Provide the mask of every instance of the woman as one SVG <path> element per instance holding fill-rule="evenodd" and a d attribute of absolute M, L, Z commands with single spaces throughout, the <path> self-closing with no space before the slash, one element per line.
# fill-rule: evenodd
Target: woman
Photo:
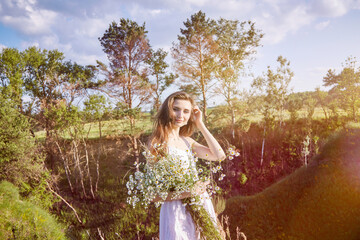
<path fill-rule="evenodd" d="M 225 158 L 225 154 L 220 145 L 208 130 L 202 120 L 202 113 L 191 97 L 186 92 L 175 92 L 168 97 L 161 106 L 156 118 L 155 123 L 154 130 L 149 142 L 150 151 L 155 152 L 154 146 L 161 144 L 167 149 L 168 154 L 175 155 L 181 159 L 181 162 L 189 163 L 193 163 L 192 167 L 196 167 L 191 152 L 193 152 L 195 156 L 205 160 L 216 161 Z M 216 222 L 216 215 L 210 198 L 206 191 L 206 185 L 210 183 L 198 181 L 191 192 L 185 192 L 173 200 L 173 196 L 170 192 L 160 211 L 160 240 L 191 240 L 200 239 L 200 233 L 196 231 L 196 228 L 190 214 L 186 211 L 186 207 L 182 204 L 181 199 L 190 197 L 196 194 L 201 196 L 203 200 L 203 205 L 210 215 L 215 224 Z M 206 141 L 208 147 L 200 144 L 190 138 L 195 127 L 200 130 Z M 153 201 L 161 201 L 160 196 Z"/>

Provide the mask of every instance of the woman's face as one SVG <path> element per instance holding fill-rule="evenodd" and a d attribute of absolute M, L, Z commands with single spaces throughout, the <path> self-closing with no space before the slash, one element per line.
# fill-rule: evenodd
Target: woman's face
<path fill-rule="evenodd" d="M 173 111 L 175 118 L 175 123 L 174 121 L 175 126 L 180 127 L 185 126 L 190 118 L 192 109 L 192 105 L 190 101 L 186 100 L 175 99 L 173 106 Z"/>

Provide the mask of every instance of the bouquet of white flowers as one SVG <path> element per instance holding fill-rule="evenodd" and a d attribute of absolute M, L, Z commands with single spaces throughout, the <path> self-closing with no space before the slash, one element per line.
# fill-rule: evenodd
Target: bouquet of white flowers
<path fill-rule="evenodd" d="M 188 192 L 192 192 L 195 185 L 198 181 L 207 181 L 215 179 L 210 174 L 218 173 L 222 170 L 221 163 L 215 167 L 208 166 L 210 169 L 203 168 L 196 169 L 197 157 L 191 156 L 192 161 L 188 162 L 180 162 L 183 160 L 175 155 L 166 154 L 163 150 L 162 154 L 153 155 L 147 148 L 143 153 L 146 159 L 146 163 L 135 164 L 139 170 L 129 177 L 129 180 L 126 184 L 128 191 L 128 203 L 134 207 L 139 204 L 146 208 L 155 198 L 159 197 L 163 200 L 155 202 L 156 207 L 160 206 L 168 198 L 168 194 L 171 193 L 172 199 L 176 199 L 183 193 Z M 201 200 L 199 195 L 194 195 L 189 198 L 182 199 L 183 203 L 192 217 L 198 229 L 201 230 L 202 236 L 208 239 L 222 239 L 218 230 L 215 226 L 208 213 L 202 205 Z M 207 189 L 210 195 L 221 189 L 213 182 Z M 239 154 L 230 148 L 228 159 L 231 159 Z M 223 179 L 226 174 L 220 174 L 219 180 Z M 157 145 L 154 150 L 161 149 L 161 145 Z"/>
<path fill-rule="evenodd" d="M 134 175 L 130 175 L 129 180 L 126 185 L 128 190 L 128 203 L 136 207 L 136 203 L 147 207 L 158 195 L 163 201 L 156 201 L 155 203 L 157 207 L 164 203 L 171 191 L 172 195 L 172 198 L 175 199 L 184 192 L 190 192 L 194 185 L 199 179 L 196 169 L 192 167 L 182 163 L 180 159 L 173 155 L 164 154 L 163 156 L 156 156 L 152 154 L 147 150 L 143 153 L 147 161 L 146 163 L 140 163 L 136 166 L 142 170 L 134 173 Z"/>

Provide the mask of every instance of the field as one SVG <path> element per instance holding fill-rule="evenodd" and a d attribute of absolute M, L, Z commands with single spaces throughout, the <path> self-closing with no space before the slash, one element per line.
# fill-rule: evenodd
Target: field
<path fill-rule="evenodd" d="M 130 126 L 129 121 L 125 119 L 119 120 L 109 120 L 101 122 L 101 129 L 103 137 L 113 137 L 130 134 Z M 148 135 L 152 132 L 153 123 L 151 115 L 148 113 L 142 113 L 136 124 L 137 129 L 134 131 L 140 134 Z M 100 135 L 99 126 L 99 122 L 91 122 L 84 125 L 84 132 L 88 139 L 98 139 Z M 263 117 L 261 113 L 257 112 L 251 112 L 253 113 L 246 114 L 241 118 L 254 123 L 259 123 Z M 229 119 L 224 118 L 218 119 L 213 123 L 211 117 L 212 117 L 211 113 L 212 109 L 209 109 L 209 121 L 212 125 L 221 126 L 227 126 L 229 123 Z M 320 120 L 325 118 L 324 112 L 321 108 L 317 107 L 314 112 L 312 119 L 315 120 Z M 307 112 L 304 108 L 298 111 L 298 118 L 307 118 Z M 41 130 L 35 133 L 35 136 L 39 139 L 45 139 L 45 131 Z M 290 120 L 290 114 L 288 111 L 284 111 L 284 115 L 283 120 Z M 70 139 L 70 135 L 65 134 L 64 139 Z M 339 115 L 345 115 L 345 111 L 339 111 Z"/>

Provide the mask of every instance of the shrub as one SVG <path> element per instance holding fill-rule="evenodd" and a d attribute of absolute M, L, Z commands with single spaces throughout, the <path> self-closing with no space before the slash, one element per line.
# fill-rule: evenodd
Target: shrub
<path fill-rule="evenodd" d="M 14 185 L 6 181 L 2 181 L 0 184 L 0 239 L 52 239 L 66 239 L 63 230 L 62 232 L 63 227 L 46 211 L 30 202 L 25 200 L 21 200 L 18 190 Z"/>

